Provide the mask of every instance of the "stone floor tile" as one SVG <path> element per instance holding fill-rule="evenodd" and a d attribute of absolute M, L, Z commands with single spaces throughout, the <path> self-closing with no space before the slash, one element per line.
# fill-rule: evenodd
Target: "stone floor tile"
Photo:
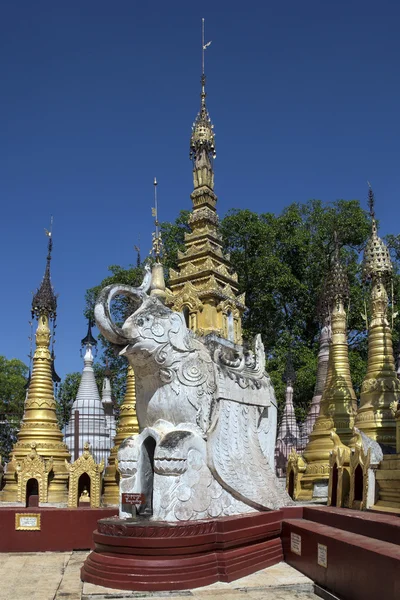
<path fill-rule="evenodd" d="M 318 600 L 318 598 L 313 592 L 309 592 L 299 591 L 294 588 L 271 588 L 267 590 L 249 590 L 246 596 L 247 600 Z"/>
<path fill-rule="evenodd" d="M 76 552 L 71 555 L 65 567 L 60 584 L 55 597 L 55 600 L 75 600 L 73 596 L 80 600 L 82 592 L 83 584 L 80 578 L 80 569 L 88 553 L 86 552 Z"/>
<path fill-rule="evenodd" d="M 217 600 L 241 600 L 245 599 L 248 600 L 248 596 L 246 592 L 240 590 L 236 590 L 229 588 L 217 590 L 207 590 L 203 589 L 200 593 L 195 589 L 192 591 L 193 599 L 200 600 L 213 600 L 214 598 Z"/>
<path fill-rule="evenodd" d="M 83 582 L 83 588 L 82 595 L 85 596 L 94 596 L 92 597 L 103 595 L 103 596 L 113 594 L 115 595 L 124 593 L 126 595 L 131 593 L 126 590 L 120 590 L 101 586 L 86 582 Z"/>

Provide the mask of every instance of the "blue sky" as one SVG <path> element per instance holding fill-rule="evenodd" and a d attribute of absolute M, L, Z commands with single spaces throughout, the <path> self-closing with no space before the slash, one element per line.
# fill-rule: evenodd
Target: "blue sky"
<path fill-rule="evenodd" d="M 207 1 L 196 3 L 181 0 L 144 2 L 132 0 L 70 0 L 66 2 L 20 0 L 0 3 L 0 195 L 1 199 L 0 244 L 2 293 L 0 299 L 1 317 L 0 354 L 27 360 L 31 293 L 39 285 L 45 265 L 46 245 L 44 230 L 54 214 L 53 283 L 59 295 L 57 342 L 57 369 L 61 375 L 81 368 L 79 344 L 86 327 L 83 317 L 84 292 L 107 275 L 107 265 L 135 263 L 134 245 L 140 240 L 143 255 L 151 248 L 153 176 L 157 176 L 161 220 L 174 220 L 180 209 L 189 208 L 192 180 L 188 149 L 191 125 L 199 107 L 201 17 L 206 17 L 206 38 L 213 40 L 206 56 L 208 107 L 215 126 L 217 147 L 216 180 L 220 216 L 231 208 L 278 212 L 291 202 L 319 198 L 325 201 L 359 198 L 366 204 L 367 178 L 373 183 L 382 233 L 398 233 L 399 194 L 400 86 L 400 6 L 396 2 L 362 0 L 261 2 Z"/>

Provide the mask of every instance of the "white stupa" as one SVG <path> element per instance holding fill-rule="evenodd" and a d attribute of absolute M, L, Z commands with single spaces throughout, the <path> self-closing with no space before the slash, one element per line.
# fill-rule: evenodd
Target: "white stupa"
<path fill-rule="evenodd" d="M 299 450 L 304 450 L 307 444 L 320 410 L 320 404 L 327 376 L 329 356 L 330 349 L 331 331 L 330 321 L 327 317 L 320 333 L 320 344 L 318 356 L 318 361 L 316 383 L 314 393 L 306 419 L 302 427 L 301 434 L 301 444 Z"/>
<path fill-rule="evenodd" d="M 104 376 L 102 388 L 102 403 L 106 419 L 107 426 L 109 433 L 112 447 L 114 438 L 116 433 L 116 421 L 114 407 L 114 403 L 112 398 L 111 379 L 111 372 L 109 369 L 107 364 Z"/>
<path fill-rule="evenodd" d="M 93 367 L 94 360 L 92 350 L 97 344 L 91 330 L 91 321 L 89 320 L 88 332 L 86 336 L 81 342 L 82 346 L 85 350 L 84 361 L 84 367 L 76 398 L 73 404 L 70 420 L 66 428 L 65 441 L 71 454 L 71 460 L 75 461 L 83 453 L 84 445 L 87 441 L 94 458 L 98 464 L 103 458 L 106 464 L 112 442 L 102 402 L 99 393 L 95 378 Z"/>
<path fill-rule="evenodd" d="M 293 449 L 297 450 L 300 439 L 300 434 L 298 425 L 296 419 L 293 401 L 293 386 L 296 378 L 292 362 L 291 352 L 289 350 L 287 358 L 287 363 L 285 371 L 283 375 L 283 380 L 286 384 L 285 405 L 283 414 L 277 437 L 275 451 L 275 457 L 276 473 L 279 478 L 285 477 L 287 463 L 289 455 Z"/>

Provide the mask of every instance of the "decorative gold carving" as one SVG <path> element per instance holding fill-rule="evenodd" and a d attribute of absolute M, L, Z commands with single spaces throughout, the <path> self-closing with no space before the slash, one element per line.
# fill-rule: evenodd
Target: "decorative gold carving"
<path fill-rule="evenodd" d="M 41 513 L 29 513 L 23 512 L 25 513 L 15 513 L 15 530 L 24 531 L 41 531 Z"/>
<path fill-rule="evenodd" d="M 350 459 L 350 485 L 349 504 L 350 508 L 362 510 L 367 508 L 368 480 L 368 470 L 370 466 L 371 454 L 371 450 L 370 446 L 365 454 L 365 452 L 362 445 L 357 445 L 351 450 Z M 359 466 L 362 471 L 362 499 L 355 499 L 355 492 L 357 484 L 356 479 L 356 470 Z"/>
<path fill-rule="evenodd" d="M 90 447 L 88 441 L 84 445 L 83 454 L 72 464 L 65 461 L 66 468 L 69 473 L 69 483 L 68 508 L 78 507 L 78 499 L 79 478 L 85 473 L 90 477 L 90 504 L 91 508 L 96 508 L 100 507 L 101 497 L 101 475 L 104 469 L 104 459 L 100 463 L 96 463 L 90 451 Z"/>
<path fill-rule="evenodd" d="M 193 209 L 189 219 L 190 233 L 185 233 L 185 252 L 178 251 L 178 269 L 170 271 L 170 288 L 171 294 L 167 293 L 166 304 L 174 310 L 181 310 L 187 306 L 190 312 L 189 327 L 199 335 L 213 333 L 227 337 L 238 344 L 242 342 L 241 317 L 245 309 L 243 295 L 238 299 L 237 274 L 231 272 L 228 256 L 223 256 L 221 236 L 218 231 L 218 217 L 216 211 L 217 197 L 214 192 L 214 175 L 212 159 L 215 153 L 214 135 L 205 102 L 204 79 L 203 84 L 201 109 L 193 126 L 191 141 L 191 157 L 193 161 L 193 175 L 194 189 L 191 195 Z M 217 306 L 228 297 L 236 300 L 235 305 L 236 310 L 234 327 L 228 327 L 226 316 Z M 190 290 L 186 284 L 190 284 Z"/>
<path fill-rule="evenodd" d="M 301 455 L 297 454 L 297 453 L 293 447 L 291 451 L 288 458 L 288 463 L 286 473 L 286 489 L 293 499 L 297 500 L 301 494 L 302 489 L 300 483 L 301 475 L 305 472 L 306 468 L 306 464 L 303 459 Z"/>
<path fill-rule="evenodd" d="M 27 482 L 31 479 L 36 479 L 38 483 L 39 495 L 39 501 L 45 504 L 48 500 L 48 477 L 53 468 L 53 459 L 46 460 L 39 456 L 36 450 L 36 444 L 32 443 L 30 452 L 23 460 L 17 460 L 13 459 L 17 480 L 17 502 L 25 502 Z"/>
<path fill-rule="evenodd" d="M 328 500 L 327 504 L 339 507 L 349 506 L 350 474 L 350 450 L 347 446 L 343 445 L 338 435 L 332 431 L 331 436 L 334 443 L 334 447 L 330 454 L 329 468 Z"/>
<path fill-rule="evenodd" d="M 369 437 L 380 443 L 396 446 L 396 424 L 391 412 L 391 406 L 400 402 L 400 382 L 395 371 L 391 327 L 388 321 L 388 295 L 387 290 L 391 283 L 393 270 L 389 252 L 383 241 L 378 236 L 374 207 L 374 196 L 371 187 L 369 193 L 369 202 L 372 221 L 372 233 L 364 251 L 363 264 L 363 278 L 371 283 L 370 309 L 371 319 L 368 332 L 368 361 L 367 372 L 362 387 L 360 399 L 360 405 L 356 420 L 356 426 L 363 430 Z"/>
<path fill-rule="evenodd" d="M 354 423 L 357 407 L 356 397 L 351 380 L 348 354 L 346 313 L 344 307 L 348 292 L 348 284 L 346 274 L 340 262 L 338 246 L 336 241 L 336 250 L 333 262 L 325 283 L 324 309 L 329 316 L 332 330 L 332 335 L 329 356 L 327 377 L 320 404 L 320 411 L 303 454 L 306 465 L 306 470 L 300 477 L 301 490 L 300 498 L 306 500 L 312 500 L 315 483 L 328 480 L 330 471 L 330 458 L 335 446 L 335 437 L 331 434 L 336 432 L 342 445 L 351 443 Z"/>
<path fill-rule="evenodd" d="M 132 367 L 128 364 L 126 391 L 122 405 L 120 407 L 120 416 L 117 424 L 116 435 L 114 439 L 114 445 L 110 452 L 108 463 L 104 476 L 104 485 L 103 504 L 108 505 L 117 505 L 119 502 L 119 475 L 116 468 L 117 455 L 120 443 L 128 437 L 139 433 L 139 426 L 136 413 L 136 401 L 135 376 Z"/>
<path fill-rule="evenodd" d="M 1 494 L 1 500 L 9 502 L 14 502 L 25 495 L 17 483 L 17 475 L 16 468 L 17 464 L 22 465 L 24 460 L 31 454 L 33 443 L 35 448 L 40 454 L 42 459 L 52 460 L 53 476 L 47 490 L 47 480 L 40 485 L 39 481 L 41 502 L 67 502 L 67 492 L 68 474 L 65 467 L 65 460 L 69 460 L 70 456 L 58 424 L 55 410 L 56 406 L 54 396 L 52 376 L 52 359 L 49 348 L 50 338 L 49 320 L 47 314 L 41 314 L 38 319 L 38 325 L 36 335 L 36 348 L 33 358 L 33 368 L 21 426 L 4 479 L 4 488 Z"/>

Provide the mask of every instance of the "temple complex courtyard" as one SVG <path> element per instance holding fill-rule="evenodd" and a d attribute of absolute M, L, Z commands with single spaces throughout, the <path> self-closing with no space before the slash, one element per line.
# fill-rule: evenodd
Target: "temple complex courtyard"
<path fill-rule="evenodd" d="M 283 562 L 228 584 L 219 582 L 203 588 L 173 592 L 133 592 L 106 588 L 82 582 L 80 578 L 80 570 L 88 552 L 48 552 L 44 553 L 5 553 L 1 555 L 0 574 L 1 585 L 0 590 L 0 600 L 120 600 L 138 598 L 167 599 L 174 600 L 188 598 L 199 599 L 244 600 L 316 600 L 319 596 L 315 595 L 313 582 L 294 568 Z"/>

